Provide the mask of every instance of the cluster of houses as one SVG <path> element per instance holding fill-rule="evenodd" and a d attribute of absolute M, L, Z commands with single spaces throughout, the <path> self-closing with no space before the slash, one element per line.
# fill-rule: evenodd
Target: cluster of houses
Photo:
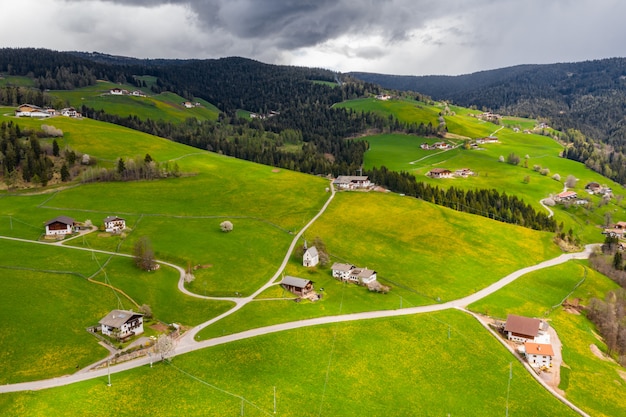
<path fill-rule="evenodd" d="M 436 142 L 431 145 L 425 142 L 420 145 L 420 149 L 427 150 L 445 150 L 452 149 L 452 145 L 449 144 L 445 142 Z"/>
<path fill-rule="evenodd" d="M 114 89 L 110 89 L 109 93 L 112 95 L 127 95 L 141 97 L 146 97 L 146 95 L 143 91 L 139 90 L 135 90 L 131 92 L 129 90 L 118 88 L 112 88 Z"/>
<path fill-rule="evenodd" d="M 193 102 L 193 103 L 189 101 L 186 101 L 181 103 L 184 107 L 190 109 L 188 108 L 200 107 L 203 105 L 199 102 Z"/>
<path fill-rule="evenodd" d="M 425 174 L 429 177 L 438 179 L 459 177 L 464 178 L 475 175 L 475 174 L 471 169 L 467 168 L 462 168 L 457 170 L 453 172 L 450 170 L 442 168 L 434 168 L 429 171 Z"/>
<path fill-rule="evenodd" d="M 348 190 L 365 189 L 369 189 L 373 185 L 369 180 L 368 176 L 339 176 L 333 181 L 333 185 L 337 187 L 340 190 Z"/>
<path fill-rule="evenodd" d="M 626 222 L 622 221 L 619 221 L 611 226 L 604 229 L 602 233 L 606 235 L 614 238 L 623 239 L 626 237 Z"/>
<path fill-rule="evenodd" d="M 392 97 L 391 95 L 383 94 L 380 94 L 376 95 L 376 97 L 377 100 L 387 101 L 391 99 Z"/>
<path fill-rule="evenodd" d="M 81 226 L 81 225 L 72 218 L 67 216 L 58 216 L 50 220 L 45 223 L 45 237 L 50 238 L 57 238 L 77 232 Z M 115 216 L 108 216 L 103 220 L 105 231 L 111 233 L 118 233 L 122 231 L 126 228 L 126 224 L 125 219 Z"/>
<path fill-rule="evenodd" d="M 589 182 L 585 187 L 585 189 L 589 194 L 594 195 L 599 195 L 604 196 L 606 195 L 611 196 L 612 194 L 612 189 L 606 186 L 600 185 L 599 183 L 595 182 Z"/>
<path fill-rule="evenodd" d="M 499 123 L 499 120 L 503 117 L 500 115 L 495 113 L 489 112 L 484 112 L 482 113 L 474 116 L 480 120 L 491 122 L 497 124 Z"/>
<path fill-rule="evenodd" d="M 29 104 L 22 104 L 16 108 L 15 113 L 15 117 L 47 118 L 55 116 L 64 116 L 66 117 L 79 118 L 83 116 L 72 107 L 64 108 L 60 110 L 57 110 L 53 108 L 43 108 L 35 105 Z"/>
<path fill-rule="evenodd" d="M 553 348 L 550 342 L 550 336 L 548 332 L 549 326 L 545 321 L 539 319 L 520 316 L 509 314 L 503 329 L 507 339 L 519 345 L 517 350 L 525 356 L 527 361 L 532 367 L 537 369 L 548 368 L 552 367 L 552 360 L 555 356 Z"/>
<path fill-rule="evenodd" d="M 339 263 L 334 263 L 331 268 L 333 277 L 344 282 L 350 282 L 367 286 L 377 281 L 377 275 L 376 271 L 365 268 L 357 267 L 351 264 Z"/>

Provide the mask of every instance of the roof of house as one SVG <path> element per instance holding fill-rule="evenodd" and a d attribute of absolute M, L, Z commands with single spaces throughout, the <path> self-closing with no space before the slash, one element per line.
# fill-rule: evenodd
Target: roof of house
<path fill-rule="evenodd" d="M 600 188 L 600 184 L 596 182 L 590 182 L 584 187 L 588 189 L 591 188 Z"/>
<path fill-rule="evenodd" d="M 530 342 L 524 343 L 526 354 L 544 355 L 549 356 L 554 356 L 554 352 L 551 344 L 542 344 Z"/>
<path fill-rule="evenodd" d="M 292 286 L 298 288 L 304 288 L 310 283 L 312 283 L 312 281 L 301 278 L 299 278 L 291 276 L 285 276 L 281 282 L 281 284 Z"/>
<path fill-rule="evenodd" d="M 509 331 L 513 333 L 535 337 L 537 336 L 541 327 L 541 320 L 533 318 L 529 318 L 510 314 L 507 317 L 507 319 L 505 327 L 505 331 Z"/>
<path fill-rule="evenodd" d="M 143 314 L 130 311 L 126 310 L 116 310 L 118 309 L 110 311 L 104 318 L 99 321 L 99 323 L 113 328 L 119 328 L 125 323 L 134 318 L 138 316 L 143 316 Z"/>
<path fill-rule="evenodd" d="M 314 257 L 318 256 L 318 251 L 316 247 L 315 246 L 311 246 L 313 247 L 309 247 L 305 252 L 304 255 L 309 254 L 309 256 Z"/>
<path fill-rule="evenodd" d="M 104 221 L 106 223 L 113 221 L 120 220 L 125 220 L 125 219 L 115 216 L 109 216 L 105 218 Z"/>
<path fill-rule="evenodd" d="M 626 222 L 624 221 L 620 221 L 615 224 L 616 229 L 617 228 L 626 228 Z"/>
<path fill-rule="evenodd" d="M 557 197 L 562 198 L 572 197 L 577 195 L 577 193 L 573 191 L 566 191 L 558 194 Z"/>
<path fill-rule="evenodd" d="M 338 263 L 334 263 L 331 268 L 334 272 L 335 271 L 347 272 L 355 268 L 354 266 L 350 264 Z"/>
<path fill-rule="evenodd" d="M 430 173 L 451 173 L 451 171 L 447 169 L 441 168 L 432 168 L 434 169 L 430 170 Z"/>
<path fill-rule="evenodd" d="M 359 279 L 360 278 L 368 278 L 376 274 L 376 271 L 365 268 L 362 268 L 358 274 Z"/>
<path fill-rule="evenodd" d="M 348 184 L 354 182 L 363 182 L 368 180 L 368 176 L 338 176 L 334 181 L 335 184 Z"/>
<path fill-rule="evenodd" d="M 73 225 L 75 222 L 73 218 L 66 216 L 59 216 L 45 223 L 45 226 L 48 226 L 52 224 L 57 222 L 62 223 L 68 225 Z"/>

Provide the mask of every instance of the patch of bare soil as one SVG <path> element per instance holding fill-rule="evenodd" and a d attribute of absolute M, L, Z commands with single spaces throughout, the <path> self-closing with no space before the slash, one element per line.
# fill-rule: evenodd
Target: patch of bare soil
<path fill-rule="evenodd" d="M 276 173 L 280 172 L 280 169 L 276 168 L 274 169 L 272 169 L 273 174 L 274 173 Z"/>
<path fill-rule="evenodd" d="M 590 347 L 591 352 L 597 357 L 605 361 L 611 361 L 611 359 L 606 357 L 602 351 L 594 344 L 591 344 Z"/>
<path fill-rule="evenodd" d="M 565 308 L 564 311 L 568 313 L 576 315 L 580 315 L 580 312 L 577 310 L 573 308 Z"/>
<path fill-rule="evenodd" d="M 100 233 L 96 236 L 101 237 L 109 237 L 112 235 L 109 233 Z"/>
<path fill-rule="evenodd" d="M 156 323 L 158 324 L 151 325 L 150 328 L 162 333 L 166 332 L 168 330 L 168 326 L 162 323 Z"/>
<path fill-rule="evenodd" d="M 204 264 L 202 265 L 196 265 L 194 266 L 194 270 L 201 269 L 205 269 L 210 268 L 214 265 L 210 264 Z"/>
<path fill-rule="evenodd" d="M 626 371 L 619 370 L 617 371 L 621 378 L 625 380 L 626 380 Z"/>

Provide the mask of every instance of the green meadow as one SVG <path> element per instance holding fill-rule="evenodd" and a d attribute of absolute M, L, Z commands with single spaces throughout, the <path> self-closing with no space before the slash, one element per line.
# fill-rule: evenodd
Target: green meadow
<path fill-rule="evenodd" d="M 174 358 L 170 365 L 160 363 L 111 376 L 112 386 L 108 388 L 106 377 L 64 387 L 25 393 L 3 394 L 0 398 L 0 408 L 5 414 L 37 416 L 62 413 L 94 415 L 111 414 L 126 416 L 145 414 L 163 416 L 184 414 L 190 416 L 274 415 L 274 386 L 277 416 L 307 416 L 330 415 L 340 416 L 463 415 L 481 416 L 504 415 L 507 411 L 512 415 L 536 415 L 537 404 L 541 404 L 542 415 L 571 416 L 576 414 L 551 396 L 532 379 L 519 363 L 470 316 L 454 310 L 433 314 L 328 325 L 263 336 L 211 348 Z M 509 390 L 509 369 L 511 362 L 513 379 Z"/>
<path fill-rule="evenodd" d="M 269 280 L 278 268 L 294 235 L 313 217 L 328 199 L 328 180 L 218 155 L 110 124 L 58 117 L 42 121 L 19 119 L 20 126 L 39 129 L 42 124 L 54 125 L 65 133 L 59 144 L 93 156 L 97 168 L 114 167 L 118 158 L 142 160 L 147 153 L 159 163 L 178 166 L 182 176 L 154 181 L 92 183 L 0 194 L 0 234 L 34 242 L 1 241 L 0 280 L 5 301 L 0 307 L 2 317 L 21 316 L 7 326 L 0 339 L 3 363 L 0 384 L 60 376 L 105 357 L 106 352 L 86 330 L 113 308 L 137 308 L 134 303 L 150 305 L 157 320 L 194 326 L 227 311 L 233 303 L 187 296 L 178 291 L 179 272 L 165 265 L 153 272 L 138 271 L 130 257 L 92 252 L 97 249 L 130 256 L 139 237 L 148 236 L 157 258 L 184 267 L 198 267 L 187 289 L 199 295 L 220 296 L 249 295 Z M 511 415 L 536 415 L 540 403 L 542 415 L 567 416 L 575 414 L 538 385 L 498 342 L 470 316 L 456 310 L 430 314 L 320 326 L 252 338 L 175 357 L 171 364 L 159 364 L 112 375 L 113 387 L 106 387 L 106 377 L 55 389 L 0 395 L 0 415 L 30 415 L 230 415 L 241 413 L 242 399 L 247 415 L 273 414 L 273 389 L 275 385 L 280 415 L 490 415 L 506 413 L 507 396 Z M 321 218 L 302 236 L 309 244 L 318 236 L 325 242 L 332 262 L 344 262 L 377 270 L 379 281 L 392 289 L 387 295 L 333 280 L 329 266 L 306 269 L 294 255 L 283 273 L 313 280 L 322 300 L 293 302 L 293 296 L 275 284 L 237 312 L 201 331 L 198 338 L 207 339 L 282 322 L 364 311 L 387 310 L 445 302 L 474 293 L 514 271 L 560 255 L 552 235 L 456 211 L 392 193 L 339 192 Z M 418 145 L 439 139 L 393 134 L 370 136 L 364 167 L 382 166 L 415 174 L 418 180 L 465 189 L 492 188 L 516 195 L 543 211 L 537 201 L 561 190 L 568 174 L 580 178 L 575 188 L 582 196 L 585 183 L 595 181 L 619 187 L 579 164 L 558 157 L 563 146 L 544 136 L 512 132 L 512 127 L 530 128 L 533 120 L 506 118 L 504 128 L 472 118 L 470 110 L 450 106 L 454 114 L 445 116 L 451 143 L 462 144 L 462 137 L 497 135 L 501 143 L 483 145 L 481 150 L 423 151 Z M 499 318 L 514 313 L 548 318 L 562 337 L 566 369 L 561 387 L 570 399 L 594 415 L 618 416 L 625 413 L 624 382 L 616 364 L 596 358 L 588 347 L 592 343 L 606 349 L 584 317 L 565 312 L 558 306 L 566 296 L 587 300 L 616 287 L 612 282 L 589 269 L 585 262 L 572 262 L 525 276 L 470 308 Z M 115 84 L 103 84 L 61 94 L 73 104 L 92 101 L 117 114 L 176 121 L 194 111 L 216 111 L 209 103 L 177 114 L 182 98 L 169 93 L 147 98 L 100 96 Z M 130 228 L 120 237 L 98 231 L 64 243 L 63 247 L 39 242 L 45 221 L 62 214 L 100 226 L 104 217 L 115 214 L 126 219 Z M 613 203 L 598 209 L 599 198 L 590 196 L 593 207 L 554 207 L 558 219 L 585 241 L 600 241 L 599 225 L 610 210 L 615 221 L 626 215 L 623 207 Z M 395 116 L 402 121 L 435 124 L 443 107 L 414 101 L 362 99 L 338 105 Z M 473 169 L 479 175 L 465 179 L 433 180 L 424 175 L 434 167 Z M 523 160 L 519 166 L 498 162 L 498 156 L 516 152 Z M 223 234 L 218 224 L 230 219 L 235 230 Z M 544 177 L 531 168 L 536 164 L 551 171 Z M 590 385 L 599 388 L 604 395 L 590 395 Z M 508 392 L 510 362 L 515 376 Z M 10 114 L 13 109 L 1 108 L 0 114 Z M 561 174 L 561 182 L 550 178 L 555 173 Z M 0 122 L 16 119 L 1 115 Z"/>
<path fill-rule="evenodd" d="M 385 101 L 372 98 L 363 98 L 335 104 L 335 107 L 346 107 L 357 111 L 372 112 L 385 116 L 393 115 L 403 122 L 431 123 L 436 127 L 438 124 L 438 119 L 441 109 L 435 106 L 412 100 L 391 100 Z"/>
<path fill-rule="evenodd" d="M 614 201 L 601 208 L 601 197 L 588 195 L 583 186 L 592 181 L 608 185 L 617 193 L 621 193 L 622 187 L 579 163 L 559 157 L 562 146 L 550 138 L 541 135 L 516 133 L 506 127 L 498 132 L 499 143 L 481 145 L 479 150 L 465 149 L 461 146 L 447 151 L 421 149 L 419 145 L 425 142 L 431 144 L 439 139 L 423 138 L 411 135 L 389 134 L 370 136 L 363 139 L 369 142 L 370 148 L 365 155 L 365 167 L 379 167 L 384 165 L 393 170 L 410 172 L 419 180 L 445 188 L 451 186 L 467 190 L 478 188 L 495 188 L 510 195 L 515 194 L 539 210 L 544 210 L 539 204 L 540 200 L 563 191 L 565 180 L 570 174 L 579 180 L 572 190 L 578 192 L 580 197 L 590 200 L 590 207 L 564 207 L 560 205 L 554 208 L 558 221 L 564 223 L 566 231 L 571 228 L 583 242 L 596 242 L 603 239 L 596 225 L 604 223 L 605 212 L 610 212 L 615 221 L 626 218 L 625 208 Z M 453 171 L 464 168 L 471 168 L 477 175 L 466 178 L 432 179 L 426 175 L 432 168 L 445 168 Z M 460 120 L 457 125 L 475 125 L 481 122 L 470 116 L 451 116 L 447 118 Z M 498 161 L 501 155 L 506 159 L 512 152 L 521 158 L 520 164 L 516 166 Z M 549 175 L 544 175 L 532 168 L 536 165 L 550 170 Z M 470 129 L 453 130 L 448 122 L 448 130 L 468 134 Z M 460 143 L 459 139 L 450 139 L 449 143 Z M 559 174 L 560 181 L 553 179 L 553 174 Z M 486 136 L 484 131 L 472 137 Z M 487 131 L 496 126 L 490 123 Z"/>
<path fill-rule="evenodd" d="M 587 262 L 577 261 L 525 275 L 501 290 L 470 306 L 472 310 L 500 318 L 506 318 L 506 314 L 516 314 L 547 319 L 552 327 L 556 330 L 563 345 L 562 351 L 564 364 L 561 368 L 561 383 L 559 388 L 565 391 L 566 397 L 591 415 L 598 416 L 617 416 L 626 414 L 626 383 L 624 369 L 612 361 L 597 358 L 589 347 L 594 343 L 601 351 L 606 352 L 606 346 L 594 330 L 594 326 L 584 316 L 566 311 L 560 305 L 565 298 L 573 299 L 579 298 L 582 305 L 586 305 L 591 297 L 603 298 L 606 293 L 617 288 L 617 284 L 589 268 Z"/>
<path fill-rule="evenodd" d="M 103 110 L 107 113 L 125 117 L 133 115 L 141 119 L 162 120 L 172 122 L 182 122 L 189 118 L 195 118 L 199 120 L 217 120 L 219 110 L 212 104 L 203 100 L 193 100 L 200 102 L 201 106 L 187 109 L 182 103 L 187 99 L 170 92 L 155 94 L 148 89 L 141 90 L 148 96 L 144 97 L 125 95 L 112 95 L 108 92 L 113 88 L 122 88 L 132 92 L 139 88 L 129 85 L 120 85 L 108 82 L 98 81 L 96 85 L 70 90 L 58 90 L 50 91 L 50 95 L 60 99 L 79 109 L 84 105 L 97 110 Z"/>

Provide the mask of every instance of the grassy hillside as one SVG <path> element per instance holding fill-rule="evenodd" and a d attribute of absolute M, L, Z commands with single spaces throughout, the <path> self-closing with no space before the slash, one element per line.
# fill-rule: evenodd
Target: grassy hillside
<path fill-rule="evenodd" d="M 510 362 L 513 362 L 513 382 L 508 401 L 510 415 L 535 415 L 539 403 L 544 416 L 571 416 L 575 414 L 541 388 L 501 345 L 492 338 L 473 318 L 455 311 L 434 314 L 324 326 L 264 336 L 204 350 L 175 358 L 171 365 L 157 364 L 154 368 L 144 367 L 111 377 L 112 387 L 106 387 L 106 377 L 62 388 L 26 393 L 0 395 L 0 409 L 9 414 L 22 414 L 26 409 L 31 417 L 61 412 L 72 414 L 110 414 L 129 416 L 141 413 L 197 416 L 201 415 L 228 416 L 241 413 L 243 395 L 245 415 L 258 416 L 274 413 L 273 387 L 276 387 L 277 414 L 282 416 L 441 415 L 491 416 L 505 414 Z"/>
<path fill-rule="evenodd" d="M 411 135 L 386 134 L 364 137 L 371 145 L 365 156 L 365 168 L 385 166 L 393 170 L 410 172 L 419 180 L 445 188 L 451 186 L 467 190 L 478 188 L 497 189 L 510 195 L 517 195 L 538 210 L 544 210 L 539 204 L 539 200 L 562 191 L 567 177 L 571 175 L 578 179 L 576 186 L 571 189 L 590 201 L 590 206 L 585 208 L 575 206 L 567 208 L 559 206 L 555 209 L 557 221 L 564 223 L 566 231 L 571 228 L 583 242 L 596 242 L 604 239 L 597 226 L 605 221 L 606 212 L 610 212 L 614 222 L 626 217 L 625 207 L 614 199 L 607 205 L 601 207 L 601 197 L 588 195 L 583 187 L 591 181 L 610 186 L 616 194 L 624 195 L 623 188 L 579 163 L 560 157 L 563 146 L 551 138 L 540 134 L 525 134 L 522 130 L 534 128 L 535 122 L 529 119 L 505 118 L 502 126 L 480 120 L 469 115 L 474 111 L 450 105 L 450 112 L 445 117 L 448 132 L 452 134 L 446 141 L 456 148 L 446 151 L 420 149 L 422 143 L 433 143 L 442 139 L 436 138 L 424 138 Z M 380 111 L 384 108 L 399 118 L 412 114 L 414 118 L 405 121 L 428 123 L 432 118 L 424 114 L 418 114 L 413 111 L 417 106 L 442 111 L 444 106 L 428 106 L 423 103 L 400 100 L 384 101 L 369 99 L 348 101 L 341 105 L 360 110 L 366 105 L 369 110 Z M 468 167 L 477 174 L 468 178 L 432 179 L 425 175 L 433 168 L 444 168 L 453 171 Z M 478 149 L 466 149 L 462 146 L 465 138 L 471 139 L 492 135 L 499 139 L 498 143 L 480 145 Z M 518 166 L 499 162 L 500 155 L 506 160 L 511 153 L 522 159 Z M 542 175 L 535 167 L 548 170 L 548 175 Z M 561 180 L 552 179 L 557 173 Z"/>
<path fill-rule="evenodd" d="M 374 310 L 394 309 L 443 302 L 463 297 L 485 287 L 515 270 L 558 255 L 558 250 L 551 242 L 551 235 L 458 212 L 410 198 L 374 193 L 346 193 L 338 193 L 329 209 L 306 234 L 310 243 L 317 235 L 324 241 L 331 256 L 331 262 L 345 262 L 377 270 L 378 280 L 392 288 L 389 294 L 374 294 L 361 287 L 343 284 L 331 277 L 330 266 L 308 270 L 301 266 L 301 260 L 294 258 L 285 271 L 288 275 L 302 276 L 314 281 L 316 288 L 324 288 L 323 299 L 313 304 L 299 303 L 279 299 L 291 296 L 278 288 L 269 290 L 262 297 L 271 300 L 262 300 L 248 305 L 236 313 L 207 328 L 200 333 L 200 338 L 209 338 L 274 323 L 323 316 Z"/>
<path fill-rule="evenodd" d="M 603 298 L 605 293 L 618 287 L 614 282 L 590 269 L 586 262 L 571 263 L 526 275 L 494 294 L 470 306 L 473 310 L 504 319 L 508 313 L 546 318 L 556 330 L 563 345 L 563 358 L 564 364 L 561 368 L 561 383 L 559 388 L 565 391 L 567 398 L 593 416 L 617 416 L 626 414 L 626 385 L 623 368 L 614 362 L 601 359 L 595 356 L 589 347 L 593 344 L 606 353 L 606 346 L 594 330 L 593 326 L 584 316 L 565 311 L 559 304 L 565 297 L 581 299 L 581 304 L 586 305 L 591 297 Z M 590 393 L 590 386 L 597 395 Z"/>
<path fill-rule="evenodd" d="M 195 100 L 200 102 L 202 106 L 187 109 L 182 104 L 186 99 L 170 92 L 155 94 L 148 89 L 142 90 L 148 97 L 142 97 L 127 95 L 122 96 L 108 94 L 112 88 L 122 88 L 132 92 L 138 88 L 130 85 L 121 85 L 100 81 L 95 85 L 72 90 L 53 90 L 49 94 L 68 102 L 73 106 L 79 108 L 83 105 L 98 110 L 103 110 L 107 113 L 125 117 L 133 114 L 141 119 L 163 120 L 173 122 L 181 122 L 191 117 L 201 120 L 217 120 L 219 110 L 213 105 L 203 100 Z"/>

